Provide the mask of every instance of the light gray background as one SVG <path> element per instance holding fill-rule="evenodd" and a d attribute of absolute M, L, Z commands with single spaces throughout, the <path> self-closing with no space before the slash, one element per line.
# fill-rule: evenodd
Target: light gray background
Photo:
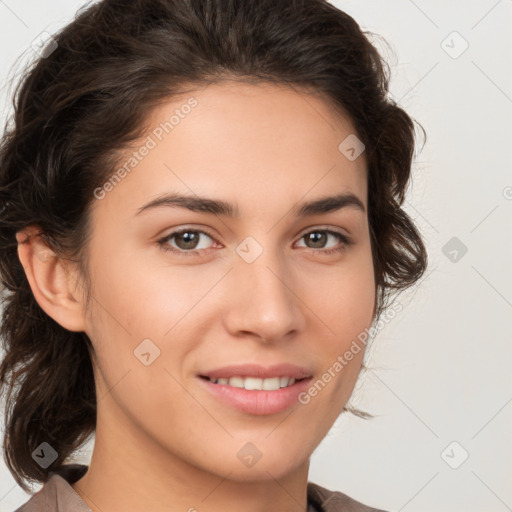
<path fill-rule="evenodd" d="M 376 336 L 369 362 L 371 370 L 359 383 L 356 404 L 377 415 L 369 422 L 342 414 L 312 458 L 310 481 L 344 492 L 371 505 L 404 512 L 501 512 L 512 510 L 512 445 L 511 441 L 512 405 L 511 367 L 512 359 L 512 175 L 511 171 L 512 121 L 512 0 L 396 0 L 332 1 L 352 16 L 364 29 L 378 33 L 391 45 L 391 50 L 373 38 L 393 67 L 392 96 L 427 130 L 428 142 L 417 158 L 406 210 L 416 220 L 429 248 L 430 266 L 417 289 L 398 298 L 404 309 Z M 2 123 L 10 109 L 5 83 L 8 72 L 17 72 L 11 67 L 42 30 L 52 33 L 72 19 L 82 0 L 0 0 L 0 60 Z M 28 499 L 0 460 L 0 511 L 10 512 Z M 442 249 L 454 236 L 469 249 L 452 262 Z M 88 464 L 92 444 L 88 446 L 77 461 Z M 468 459 L 456 469 L 451 468 L 461 462 L 467 451 Z M 465 40 L 469 46 L 460 56 Z"/>

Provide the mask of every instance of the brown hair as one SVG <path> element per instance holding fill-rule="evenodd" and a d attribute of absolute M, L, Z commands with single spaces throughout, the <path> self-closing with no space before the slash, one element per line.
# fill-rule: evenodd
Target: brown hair
<path fill-rule="evenodd" d="M 46 481 L 50 470 L 61 464 L 86 441 L 96 428 L 96 398 L 91 357 L 92 345 L 86 333 L 68 331 L 43 312 L 36 301 L 18 257 L 15 233 L 30 225 L 38 226 L 40 235 L 60 257 L 77 263 L 88 292 L 87 247 L 91 235 L 88 215 L 95 189 L 103 184 L 114 171 L 119 151 L 144 134 L 144 120 L 153 107 L 188 89 L 227 79 L 270 82 L 313 89 L 349 114 L 364 145 L 368 166 L 368 213 L 378 300 L 376 318 L 388 306 L 390 296 L 414 284 L 426 270 L 427 254 L 418 231 L 402 207 L 410 175 L 415 143 L 414 123 L 408 115 L 388 97 L 389 67 L 352 17 L 322 0 L 103 0 L 78 13 L 74 20 L 55 35 L 54 49 L 27 68 L 15 91 L 13 123 L 6 123 L 0 147 L 0 270 L 4 307 L 0 333 L 5 354 L 0 367 L 0 384 L 6 395 L 4 458 L 17 483 L 28 492 L 25 480 Z M 47 442 L 59 453 L 54 465 L 44 470 L 30 455 L 41 442 Z"/>

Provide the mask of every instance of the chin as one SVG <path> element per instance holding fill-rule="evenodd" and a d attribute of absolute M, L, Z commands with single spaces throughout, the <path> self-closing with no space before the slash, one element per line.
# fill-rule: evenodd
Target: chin
<path fill-rule="evenodd" d="M 224 463 L 219 465 L 223 468 L 216 467 L 215 473 L 220 473 L 224 476 L 229 475 L 229 480 L 241 482 L 255 481 L 256 482 L 268 481 L 270 479 L 281 479 L 298 470 L 304 464 L 309 465 L 309 454 L 304 454 L 292 453 L 288 450 L 267 448 L 266 450 L 262 450 L 259 455 L 255 450 L 251 461 L 250 455 L 245 456 L 243 451 L 239 456 L 236 454 L 231 464 L 225 464 L 228 457 L 227 453 L 219 456 Z M 251 448 L 245 451 L 250 454 Z"/>

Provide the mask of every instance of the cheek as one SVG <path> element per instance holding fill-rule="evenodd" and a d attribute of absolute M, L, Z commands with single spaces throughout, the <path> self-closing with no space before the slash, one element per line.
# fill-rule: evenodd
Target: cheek
<path fill-rule="evenodd" d="M 324 354 L 322 367 L 325 372 L 321 378 L 324 382 L 328 382 L 332 393 L 336 395 L 335 403 L 344 404 L 350 395 L 360 372 L 366 347 L 367 331 L 372 324 L 374 305 L 376 295 L 373 263 L 369 246 L 353 255 L 339 266 L 339 272 L 333 273 L 328 284 L 322 287 L 327 293 L 319 291 L 315 294 L 316 302 L 314 310 L 318 312 L 320 318 L 327 328 L 326 335 L 323 339 Z"/>
<path fill-rule="evenodd" d="M 165 335 L 185 314 L 195 294 L 179 278 L 179 270 L 150 268 L 148 262 L 137 258 L 127 250 L 115 260 L 105 258 L 105 264 L 96 267 L 94 279 L 94 298 L 91 305 L 90 336 L 95 349 L 98 378 L 98 395 L 106 397 L 102 405 L 103 415 L 108 405 L 116 406 L 130 417 L 133 424 L 139 424 L 143 418 L 157 421 L 156 411 L 169 410 L 169 414 L 162 415 L 166 422 L 171 412 L 190 405 L 182 400 L 181 386 L 171 377 L 181 380 L 181 375 L 175 375 L 168 358 L 181 360 L 186 348 L 170 351 L 166 345 L 170 337 Z M 174 375 L 168 375 L 166 368 Z"/>
<path fill-rule="evenodd" d="M 149 255 L 128 245 L 118 246 L 115 259 L 112 244 L 105 244 L 100 251 L 96 253 L 96 260 L 103 263 L 95 263 L 94 282 L 94 294 L 100 307 L 98 312 L 103 325 L 113 324 L 112 328 L 122 333 L 121 337 L 130 336 L 133 342 L 137 339 L 152 338 L 161 339 L 206 291 L 209 281 L 203 284 L 194 277 L 193 269 L 185 266 L 176 266 L 166 265 L 164 258 L 155 256 L 156 248 L 146 251 Z"/>
<path fill-rule="evenodd" d="M 315 305 L 315 311 L 326 326 L 327 330 L 332 336 L 334 346 L 341 349 L 347 343 L 371 325 L 373 318 L 373 312 L 376 295 L 373 263 L 369 244 L 352 252 L 349 256 L 334 267 L 329 268 L 321 279 L 321 285 L 313 280 L 307 283 L 308 295 Z"/>

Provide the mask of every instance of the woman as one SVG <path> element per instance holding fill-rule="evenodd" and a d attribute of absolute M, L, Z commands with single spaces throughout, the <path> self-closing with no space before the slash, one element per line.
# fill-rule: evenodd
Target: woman
<path fill-rule="evenodd" d="M 369 414 L 345 407 L 363 366 L 366 338 L 362 336 L 389 306 L 391 294 L 414 284 L 426 270 L 427 256 L 420 234 L 401 207 L 410 175 L 415 140 L 413 121 L 388 98 L 388 73 L 384 62 L 353 19 L 323 0 L 152 0 L 138 1 L 105 0 L 89 7 L 55 37 L 50 50 L 25 75 L 17 99 L 13 126 L 5 132 L 0 150 L 0 271 L 5 297 L 1 330 L 5 353 L 0 376 L 7 400 L 4 458 L 17 483 L 27 491 L 29 480 L 45 484 L 19 511 L 216 511 L 240 508 L 251 511 L 377 511 L 344 494 L 308 482 L 309 458 L 343 410 L 368 418 Z M 96 442 L 89 466 L 68 463 L 70 457 L 94 433 Z"/>

